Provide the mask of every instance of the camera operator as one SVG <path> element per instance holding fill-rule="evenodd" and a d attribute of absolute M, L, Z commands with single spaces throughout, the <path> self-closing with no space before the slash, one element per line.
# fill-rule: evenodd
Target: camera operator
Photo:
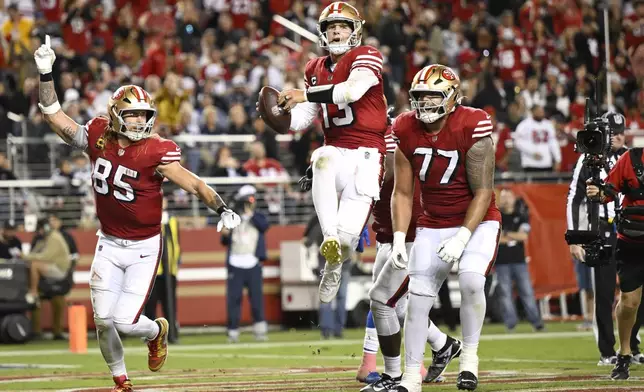
<path fill-rule="evenodd" d="M 616 269 L 611 250 L 603 254 L 608 259 L 603 261 L 602 265 L 591 268 L 585 265 L 585 252 L 581 245 L 570 245 L 570 252 L 575 261 L 580 282 L 580 288 L 586 289 L 589 297 L 594 294 L 594 310 L 591 302 L 588 310 L 593 311 L 597 328 L 593 328 L 595 333 L 600 356 L 598 366 L 607 366 L 614 365 L 617 360 L 615 352 L 615 341 L 612 311 L 615 298 L 616 278 Z M 584 162 L 585 155 L 581 155 L 578 160 L 574 170 L 569 192 L 567 206 L 567 215 L 568 229 L 573 230 L 588 229 L 588 220 L 585 212 L 589 211 L 586 195 L 586 183 L 591 177 L 591 171 Z M 615 203 L 611 202 L 600 206 L 600 234 L 607 239 L 605 246 L 613 249 L 617 238 L 613 223 L 615 215 Z M 613 131 L 611 150 L 607 159 L 609 167 L 604 167 L 601 172 L 600 177 L 605 179 L 610 169 L 627 150 L 624 146 L 625 139 L 623 127 L 616 127 Z M 637 334 L 640 324 L 636 324 L 630 339 L 630 346 L 632 351 L 638 353 L 638 345 Z M 585 287 L 581 277 L 590 275 L 595 287 Z"/>
<path fill-rule="evenodd" d="M 644 210 L 639 211 L 644 205 L 644 165 L 642 161 L 642 148 L 634 148 L 620 157 L 603 182 L 600 186 L 593 184 L 592 180 L 587 180 L 586 195 L 591 199 L 599 199 L 601 204 L 608 206 L 622 194 L 622 210 L 617 221 L 617 238 L 615 252 L 616 269 L 619 277 L 621 294 L 617 308 L 617 322 L 620 345 L 616 364 L 611 374 L 611 379 L 629 379 L 629 367 L 633 357 L 631 339 L 636 321 L 639 306 L 641 302 L 642 288 L 644 281 L 644 262 L 641 255 L 644 250 Z"/>

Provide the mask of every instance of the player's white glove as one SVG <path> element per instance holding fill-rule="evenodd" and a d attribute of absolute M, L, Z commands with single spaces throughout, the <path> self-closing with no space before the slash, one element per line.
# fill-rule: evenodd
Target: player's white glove
<path fill-rule="evenodd" d="M 406 249 L 406 245 L 405 241 L 406 237 L 406 233 L 398 231 L 394 233 L 394 237 L 391 254 L 390 258 L 392 259 L 392 266 L 396 269 L 402 270 L 407 269 L 408 263 L 408 257 Z"/>
<path fill-rule="evenodd" d="M 220 219 L 217 225 L 217 231 L 220 232 L 224 227 L 228 229 L 232 229 L 238 226 L 241 222 L 240 216 L 233 211 L 227 207 L 221 207 L 221 211 L 219 211 L 220 215 Z"/>
<path fill-rule="evenodd" d="M 34 57 L 38 70 L 40 74 L 47 74 L 52 72 L 52 68 L 56 58 L 55 52 L 51 49 L 50 36 L 46 35 L 45 39 L 45 43 L 38 48 L 34 53 Z"/>
<path fill-rule="evenodd" d="M 437 253 L 440 259 L 447 263 L 452 263 L 459 260 L 472 234 L 466 227 L 461 227 L 455 235 L 441 242 L 437 249 Z"/>

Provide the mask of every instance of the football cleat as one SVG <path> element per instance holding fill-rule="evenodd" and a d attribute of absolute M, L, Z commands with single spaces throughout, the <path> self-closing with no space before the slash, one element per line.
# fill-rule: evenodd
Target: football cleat
<path fill-rule="evenodd" d="M 160 370 L 163 366 L 167 358 L 168 352 L 168 340 L 169 322 L 164 318 L 158 318 L 154 321 L 159 325 L 159 332 L 156 338 L 151 340 L 147 343 L 149 351 L 148 358 L 148 364 L 149 370 L 155 372 Z"/>
<path fill-rule="evenodd" d="M 331 265 L 327 263 L 323 272 L 319 287 L 319 298 L 321 302 L 326 303 L 330 303 L 336 296 L 340 286 L 342 264 Z"/>
<path fill-rule="evenodd" d="M 612 356 L 601 356 L 597 364 L 597 366 L 608 366 L 615 365 L 617 361 L 617 357 L 614 355 Z"/>
<path fill-rule="evenodd" d="M 387 373 L 383 373 L 378 380 L 362 388 L 359 392 L 377 392 L 396 391 L 399 384 L 400 384 L 402 376 L 394 378 L 390 377 Z"/>
<path fill-rule="evenodd" d="M 111 390 L 111 392 L 132 392 L 133 390 L 133 386 L 132 382 L 128 379 L 126 375 L 123 375 L 119 376 L 114 376 L 113 379 L 115 385 Z"/>
<path fill-rule="evenodd" d="M 478 378 L 472 373 L 468 371 L 463 371 L 458 374 L 457 380 L 457 386 L 458 390 L 464 390 L 473 391 L 477 388 L 478 382 Z"/>
<path fill-rule="evenodd" d="M 611 379 L 616 380 L 624 380 L 628 379 L 630 375 L 629 372 L 629 367 L 631 362 L 632 356 L 630 355 L 617 355 L 617 360 L 616 364 L 611 373 Z"/>
<path fill-rule="evenodd" d="M 640 353 L 633 353 L 633 355 L 631 361 L 632 364 L 644 364 L 644 354 Z"/>
<path fill-rule="evenodd" d="M 447 367 L 452 360 L 460 356 L 462 349 L 462 343 L 458 340 L 447 335 L 447 341 L 441 350 L 437 351 L 432 351 L 432 362 L 427 369 L 427 373 L 423 381 L 427 383 L 434 382 L 441 382 L 442 380 L 441 375 L 446 371 Z"/>
<path fill-rule="evenodd" d="M 342 258 L 340 241 L 334 237 L 329 237 L 323 241 L 323 242 L 320 246 L 320 253 L 325 259 L 328 263 L 333 265 L 340 263 Z"/>

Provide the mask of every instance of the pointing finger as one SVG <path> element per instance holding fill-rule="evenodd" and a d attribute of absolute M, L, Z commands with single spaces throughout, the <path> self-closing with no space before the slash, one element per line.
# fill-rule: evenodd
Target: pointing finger
<path fill-rule="evenodd" d="M 50 36 L 48 35 L 46 35 L 45 40 L 45 46 L 48 48 L 52 47 L 51 46 L 50 40 Z"/>

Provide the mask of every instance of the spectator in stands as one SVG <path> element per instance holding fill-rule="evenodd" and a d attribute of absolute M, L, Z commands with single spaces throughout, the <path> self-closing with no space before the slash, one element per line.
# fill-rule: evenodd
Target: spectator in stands
<path fill-rule="evenodd" d="M 500 192 L 499 206 L 502 216 L 502 229 L 495 267 L 500 293 L 503 310 L 503 317 L 506 328 L 511 332 L 519 322 L 513 296 L 513 283 L 515 284 L 527 318 L 535 330 L 539 331 L 544 328 L 543 322 L 539 314 L 525 256 L 525 242 L 527 241 L 530 228 L 527 206 L 509 189 L 505 189 Z"/>
<path fill-rule="evenodd" d="M 9 19 L 2 25 L 2 34 L 4 38 L 9 44 L 9 61 L 13 60 L 12 56 L 20 57 L 25 52 L 31 48 L 30 41 L 30 36 L 33 26 L 33 20 L 22 15 L 18 9 L 17 3 L 12 3 L 7 8 Z"/>
<path fill-rule="evenodd" d="M 157 118 L 156 122 L 160 134 L 169 136 L 177 134 L 184 130 L 179 129 L 180 119 L 179 113 L 182 104 L 188 101 L 187 97 L 180 91 L 180 78 L 174 73 L 168 73 L 164 78 L 163 87 L 157 96 L 155 96 L 155 100 L 157 111 Z"/>
<path fill-rule="evenodd" d="M 51 226 L 48 218 L 42 218 L 38 220 L 36 231 L 43 239 L 39 241 L 29 254 L 21 256 L 24 260 L 30 262 L 30 282 L 29 291 L 26 298 L 28 303 L 37 303 L 38 299 L 38 286 L 40 278 L 43 277 L 54 279 L 64 279 L 71 264 L 71 256 L 69 248 L 65 239 L 62 234 Z"/>
<path fill-rule="evenodd" d="M 243 105 L 236 103 L 230 107 L 229 112 L 230 124 L 226 133 L 233 135 L 254 134 L 253 130 L 249 122 L 247 113 Z"/>
<path fill-rule="evenodd" d="M 279 147 L 278 143 L 276 139 L 276 133 L 269 128 L 261 118 L 259 115 L 255 115 L 253 120 L 253 124 L 254 132 L 256 136 L 256 140 L 262 142 L 264 146 L 266 153 L 266 157 L 274 159 L 279 161 Z"/>
<path fill-rule="evenodd" d="M 256 341 L 267 341 L 267 325 L 264 318 L 263 283 L 262 264 L 267 258 L 265 234 L 269 227 L 269 223 L 266 217 L 260 212 L 256 210 L 256 189 L 250 185 L 244 185 L 238 192 L 235 198 L 235 203 L 244 209 L 236 208 L 243 211 L 241 224 L 233 230 L 223 229 L 221 237 L 222 244 L 228 247 L 227 258 L 228 277 L 227 284 L 228 341 L 232 343 L 239 342 L 239 326 L 244 286 L 248 291 L 254 324 L 253 328 Z"/>
<path fill-rule="evenodd" d="M 214 177 L 233 177 L 246 176 L 246 170 L 242 167 L 237 159 L 233 156 L 229 146 L 222 145 L 218 150 L 215 156 L 215 162 L 211 170 L 210 175 Z"/>
<path fill-rule="evenodd" d="M 16 233 L 16 227 L 8 221 L 6 221 L 2 229 L 0 229 L 0 259 L 10 259 L 18 257 L 22 254 L 22 245 L 21 241 L 17 238 Z"/>
<path fill-rule="evenodd" d="M 554 126 L 550 120 L 545 119 L 545 114 L 543 106 L 535 105 L 532 109 L 532 116 L 527 118 L 519 123 L 514 133 L 514 146 L 520 151 L 523 170 L 530 172 L 559 171 L 561 163 L 561 153 Z"/>
<path fill-rule="evenodd" d="M 552 117 L 553 123 L 556 129 L 557 139 L 560 146 L 561 154 L 561 166 L 560 170 L 563 172 L 573 172 L 575 166 L 580 155 L 575 150 L 576 140 L 575 136 L 566 127 L 565 119 L 562 115 L 558 114 Z"/>

